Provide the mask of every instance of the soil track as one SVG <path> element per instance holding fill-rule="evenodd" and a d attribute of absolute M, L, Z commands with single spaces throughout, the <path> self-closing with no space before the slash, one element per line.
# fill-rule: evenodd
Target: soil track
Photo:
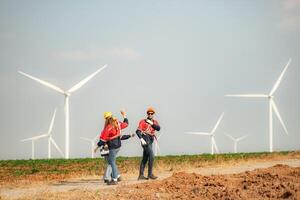
<path fill-rule="evenodd" d="M 300 199 L 300 159 L 291 159 L 289 160 L 254 162 L 225 166 L 187 169 L 183 172 L 173 173 L 165 171 L 159 173 L 159 180 L 155 181 L 148 181 L 140 182 L 136 181 L 137 174 L 124 174 L 122 182 L 117 186 L 107 186 L 97 177 L 85 177 L 78 179 L 73 179 L 40 185 L 33 185 L 20 187 L 16 188 L 12 187 L 4 187 L 0 188 L 0 197 L 10 199 L 14 199 L 18 198 L 23 199 L 78 199 L 82 198 L 103 199 L 192 199 L 247 199 L 251 198 L 262 199 L 282 199 L 286 198 L 291 199 Z"/>

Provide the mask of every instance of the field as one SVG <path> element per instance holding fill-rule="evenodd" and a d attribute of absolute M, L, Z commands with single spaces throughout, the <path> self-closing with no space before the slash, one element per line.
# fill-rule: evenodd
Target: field
<path fill-rule="evenodd" d="M 156 181 L 136 182 L 140 157 L 119 157 L 117 163 L 124 180 L 117 187 L 113 186 L 105 186 L 101 180 L 105 163 L 103 159 L 99 158 L 93 159 L 74 159 L 66 160 L 62 159 L 42 160 L 16 160 L 0 161 L 0 194 L 2 198 L 31 199 L 73 199 L 87 197 L 91 199 L 182 199 L 243 199 L 253 197 L 260 199 L 267 199 L 271 198 L 278 199 L 284 198 L 293 199 L 299 198 L 300 186 L 300 168 L 283 165 L 290 161 L 295 161 L 300 164 L 300 152 L 277 152 L 273 153 L 250 153 L 228 154 L 211 155 L 207 154 L 197 155 L 169 156 L 157 157 L 155 163 L 155 172 L 161 178 Z M 248 170 L 255 169 L 254 171 L 248 171 L 247 168 L 241 168 L 242 165 L 247 166 L 254 166 Z M 261 170 L 259 163 L 263 163 L 265 167 Z"/>

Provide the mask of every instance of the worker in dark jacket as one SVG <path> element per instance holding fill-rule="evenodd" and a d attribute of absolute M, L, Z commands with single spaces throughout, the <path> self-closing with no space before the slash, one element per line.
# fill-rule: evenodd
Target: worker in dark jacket
<path fill-rule="evenodd" d="M 150 108 L 147 109 L 147 118 L 140 121 L 136 133 L 140 139 L 142 147 L 143 147 L 143 157 L 140 166 L 139 174 L 138 179 L 139 180 L 157 179 L 157 175 L 156 177 L 153 173 L 153 171 L 154 155 L 152 147 L 152 142 L 153 144 L 154 139 L 156 139 L 155 132 L 160 130 L 160 126 L 157 121 L 153 118 L 155 113 L 154 109 L 150 107 Z M 144 171 L 147 161 L 148 163 L 148 177 L 144 177 Z"/>

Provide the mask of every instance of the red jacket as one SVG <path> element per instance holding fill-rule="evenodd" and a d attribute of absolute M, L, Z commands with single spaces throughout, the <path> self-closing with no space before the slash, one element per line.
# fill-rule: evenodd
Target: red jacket
<path fill-rule="evenodd" d="M 101 133 L 100 138 L 102 141 L 106 142 L 114 139 L 120 136 L 121 130 L 122 129 L 126 128 L 128 125 L 128 123 L 118 121 L 120 122 L 118 122 L 119 124 L 119 128 L 117 129 L 111 125 L 110 124 L 105 127 Z"/>
<path fill-rule="evenodd" d="M 147 123 L 145 119 L 141 120 L 139 123 L 138 130 L 140 130 L 142 132 L 153 136 L 154 134 L 155 136 L 155 130 L 151 125 Z M 154 125 L 158 125 L 159 126 L 158 122 L 155 120 L 153 120 Z"/>

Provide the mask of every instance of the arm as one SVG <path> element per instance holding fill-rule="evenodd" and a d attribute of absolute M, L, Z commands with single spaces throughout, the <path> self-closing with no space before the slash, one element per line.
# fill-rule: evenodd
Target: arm
<path fill-rule="evenodd" d="M 106 142 L 102 140 L 99 140 L 98 144 L 97 142 L 97 147 L 99 147 L 103 146 Z"/>
<path fill-rule="evenodd" d="M 144 128 L 143 128 L 145 124 L 145 120 L 141 120 L 139 123 L 139 125 L 136 131 L 137 136 L 141 139 L 142 137 L 142 130 L 144 130 Z"/>
<path fill-rule="evenodd" d="M 142 138 L 142 132 L 138 129 L 137 128 L 136 133 L 139 138 Z"/>
<path fill-rule="evenodd" d="M 139 138 L 141 142 L 142 146 L 147 145 L 146 141 L 143 139 L 141 130 L 137 129 L 136 132 L 136 133 Z"/>
<path fill-rule="evenodd" d="M 123 122 L 120 123 L 120 128 L 123 129 L 127 127 L 128 127 L 128 119 L 126 118 L 124 118 Z"/>
<path fill-rule="evenodd" d="M 159 131 L 160 131 L 160 126 L 156 120 L 154 120 L 153 125 L 151 125 L 154 130 Z"/>
<path fill-rule="evenodd" d="M 144 121 L 146 120 L 141 120 L 139 124 L 139 126 L 136 131 L 136 133 L 140 140 L 141 140 L 142 146 L 147 145 L 147 144 L 143 137 L 142 136 L 143 132 L 142 134 L 142 130 L 144 130 L 144 128 L 143 128 L 146 122 Z"/>
<path fill-rule="evenodd" d="M 160 126 L 157 124 L 153 124 L 152 127 L 154 130 L 159 131 L 160 131 Z"/>
<path fill-rule="evenodd" d="M 130 138 L 131 137 L 133 136 L 131 135 L 123 135 L 119 138 L 122 140 L 126 140 Z"/>
<path fill-rule="evenodd" d="M 127 127 L 128 127 L 129 121 L 128 123 L 128 118 L 126 116 L 126 112 L 123 110 L 120 111 L 122 116 L 123 116 L 124 119 L 122 123 L 120 123 L 120 128 L 123 129 Z"/>
<path fill-rule="evenodd" d="M 157 121 L 155 120 L 151 121 L 153 120 L 147 119 L 146 118 L 146 122 L 150 125 L 151 125 L 151 126 L 154 130 L 159 131 L 160 129 L 160 127 Z"/>

